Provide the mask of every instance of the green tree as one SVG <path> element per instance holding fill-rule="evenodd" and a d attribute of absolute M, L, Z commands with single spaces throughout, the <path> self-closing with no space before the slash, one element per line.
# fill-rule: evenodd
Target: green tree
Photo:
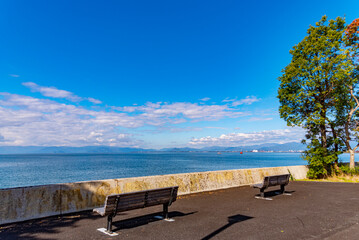
<path fill-rule="evenodd" d="M 345 42 L 343 51 L 346 55 L 347 63 L 351 63 L 346 67 L 346 76 L 347 78 L 343 85 L 338 87 L 342 88 L 345 90 L 338 91 L 336 115 L 338 126 L 342 128 L 343 134 L 340 136 L 345 144 L 346 149 L 344 149 L 350 153 L 350 169 L 354 169 L 355 165 L 355 152 L 359 145 L 359 116 L 358 112 L 359 106 L 359 100 L 357 88 L 358 86 L 358 76 L 359 38 L 359 19 L 355 19 L 351 24 L 349 24 L 345 30 Z"/>
<path fill-rule="evenodd" d="M 309 164 L 309 171 L 308 176 L 314 178 L 327 176 L 332 165 L 338 161 L 338 156 L 343 148 L 343 142 L 340 138 L 342 131 L 338 130 L 338 122 L 336 118 L 338 111 L 337 105 L 340 99 L 338 98 L 346 88 L 337 86 L 343 86 L 347 79 L 350 63 L 342 48 L 344 41 L 345 20 L 339 17 L 335 20 L 327 21 L 327 17 L 323 16 L 321 20 L 314 26 L 310 26 L 307 32 L 307 36 L 290 51 L 292 58 L 290 64 L 283 69 L 283 75 L 279 77 L 280 85 L 278 92 L 278 96 L 280 103 L 279 113 L 281 117 L 287 122 L 288 126 L 299 126 L 304 128 L 307 133 L 305 138 L 309 141 L 308 148 L 304 155 Z"/>

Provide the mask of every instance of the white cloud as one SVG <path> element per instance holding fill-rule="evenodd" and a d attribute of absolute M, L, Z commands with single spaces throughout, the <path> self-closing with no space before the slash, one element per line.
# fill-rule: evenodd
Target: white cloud
<path fill-rule="evenodd" d="M 36 92 L 40 92 L 43 96 L 55 98 L 63 98 L 73 102 L 79 102 L 85 100 L 89 101 L 95 104 L 99 104 L 102 103 L 101 101 L 93 98 L 83 98 L 76 95 L 71 92 L 65 90 L 61 90 L 54 87 L 48 87 L 40 86 L 35 83 L 31 82 L 24 82 L 23 85 L 29 88 L 30 88 L 31 91 Z"/>
<path fill-rule="evenodd" d="M 248 96 L 244 99 L 238 100 L 239 101 L 234 101 L 232 102 L 232 106 L 237 106 L 245 104 L 246 105 L 251 105 L 252 103 L 260 101 L 261 99 L 256 98 L 258 97 L 252 96 Z"/>
<path fill-rule="evenodd" d="M 167 103 L 158 102 L 156 103 L 149 102 L 142 106 L 119 107 L 115 107 L 115 109 L 121 111 L 136 114 L 138 118 L 142 119 L 151 125 L 161 124 L 164 122 L 168 122 L 173 123 L 174 121 L 178 121 L 178 119 L 187 119 L 193 122 L 200 121 L 212 121 L 221 119 L 226 118 L 235 118 L 243 116 L 248 116 L 249 113 L 239 111 L 238 109 L 231 108 L 226 105 L 200 105 L 196 103 L 187 103 L 185 102 Z"/>
<path fill-rule="evenodd" d="M 20 75 L 14 74 L 9 74 L 9 76 L 16 78 L 20 77 Z"/>
<path fill-rule="evenodd" d="M 144 126 L 142 120 L 137 120 L 123 113 L 118 113 L 102 111 L 93 111 L 77 106 L 58 103 L 54 101 L 45 99 L 39 99 L 31 97 L 6 93 L 0 93 L 0 131 L 2 135 L 7 141 L 1 145 L 29 145 L 52 146 L 75 146 L 98 145 L 123 146 L 139 146 L 142 142 L 133 138 L 133 136 L 124 132 L 119 132 L 116 128 L 121 127 L 130 128 Z"/>
<path fill-rule="evenodd" d="M 88 101 L 95 104 L 101 104 L 102 102 L 102 101 L 92 98 L 88 97 L 90 98 L 87 98 Z"/>
<path fill-rule="evenodd" d="M 272 130 L 259 132 L 245 133 L 237 133 L 223 134 L 219 137 L 213 137 L 209 136 L 200 138 L 193 138 L 189 143 L 190 145 L 198 147 L 221 146 L 229 146 L 227 147 L 240 146 L 253 145 L 265 143 L 276 143 L 297 142 L 304 138 L 304 130 L 300 128 L 287 128 L 289 129 Z"/>
<path fill-rule="evenodd" d="M 124 146 L 139 146 L 141 142 L 128 133 L 118 130 L 119 127 L 130 129 L 146 126 L 155 126 L 159 131 L 178 132 L 201 131 L 201 128 L 188 127 L 182 128 L 173 126 L 175 125 L 190 121 L 194 122 L 201 121 L 213 121 L 225 118 L 235 118 L 250 115 L 227 105 L 200 105 L 196 103 L 176 102 L 178 103 L 164 103 L 160 102 L 154 103 L 149 102 L 142 106 L 120 107 L 113 108 L 121 111 L 90 110 L 83 107 L 70 104 L 60 103 L 53 100 L 36 98 L 28 96 L 6 93 L 0 93 L 0 131 L 2 135 L 7 141 L 0 144 L 13 145 L 72 146 L 99 145 Z M 69 95 L 67 92 L 57 92 L 59 96 L 65 97 Z"/>
<path fill-rule="evenodd" d="M 104 108 L 90 109 L 81 106 L 67 103 L 60 103 L 54 100 L 60 98 L 75 102 L 88 101 L 98 105 L 102 102 L 96 99 L 80 97 L 71 92 L 53 87 L 44 87 L 32 82 L 26 82 L 22 84 L 34 92 L 38 92 L 47 97 L 56 98 L 54 99 L 46 99 L 8 93 L 0 93 L 0 145 L 28 145 L 51 146 L 78 146 L 95 145 L 128 146 L 137 147 L 145 143 L 128 133 L 132 129 L 142 127 L 152 127 L 153 131 L 164 132 L 182 132 L 201 131 L 205 128 L 176 126 L 183 123 L 206 121 L 216 121 L 228 118 L 237 118 L 251 115 L 251 113 L 242 111 L 232 103 L 238 100 L 233 100 L 231 104 L 220 104 L 177 102 L 172 103 L 164 102 L 148 102 L 143 105 L 137 105 L 120 107 L 116 106 L 112 107 L 110 111 Z M 245 105 L 258 100 L 255 96 L 241 100 Z M 193 139 L 193 144 L 199 143 L 203 140 Z M 204 127 L 210 128 L 225 129 L 221 127 Z M 210 98 L 203 98 L 202 101 L 208 101 Z"/>
<path fill-rule="evenodd" d="M 43 95 L 47 97 L 59 98 L 63 98 L 67 99 L 71 101 L 77 102 L 82 100 L 81 98 L 68 91 L 62 90 L 60 90 L 54 87 L 44 87 L 40 86 L 35 83 L 31 82 L 24 82 L 23 85 L 29 88 L 30 88 L 31 91 L 35 92 L 39 92 Z"/>
<path fill-rule="evenodd" d="M 252 103 L 260 101 L 262 99 L 255 97 L 257 96 L 248 96 L 243 99 L 237 100 L 237 98 L 231 99 L 227 97 L 226 99 L 222 100 L 222 102 L 229 103 L 234 107 L 245 104 L 246 105 L 251 105 Z"/>
<path fill-rule="evenodd" d="M 209 126 L 204 128 L 211 129 L 218 129 L 225 130 L 228 128 L 222 127 L 211 127 Z"/>
<path fill-rule="evenodd" d="M 236 97 L 235 99 L 231 99 L 227 97 L 226 99 L 222 100 L 222 102 L 232 102 L 236 100 Z"/>
<path fill-rule="evenodd" d="M 204 128 L 188 127 L 159 127 L 154 133 L 170 132 L 173 133 L 187 132 L 191 132 L 202 131 L 203 129 Z"/>
<path fill-rule="evenodd" d="M 212 98 L 206 97 L 198 100 L 202 101 L 208 101 Z"/>
<path fill-rule="evenodd" d="M 253 117 L 247 120 L 250 122 L 257 121 L 269 121 L 274 119 L 272 118 L 263 118 Z"/>

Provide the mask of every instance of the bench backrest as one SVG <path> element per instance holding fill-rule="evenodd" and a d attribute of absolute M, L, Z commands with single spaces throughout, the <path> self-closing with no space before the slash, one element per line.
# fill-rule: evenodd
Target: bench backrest
<path fill-rule="evenodd" d="M 105 213 L 106 215 L 110 214 L 114 212 L 121 212 L 141 208 L 157 205 L 168 203 L 170 206 L 172 202 L 176 201 L 178 189 L 178 185 L 173 187 L 170 187 L 154 189 L 135 192 L 107 195 L 105 203 Z"/>
<path fill-rule="evenodd" d="M 280 175 L 266 176 L 264 179 L 263 186 L 265 187 L 269 187 L 279 185 L 287 185 L 289 182 L 290 174 L 282 174 L 284 175 Z"/>

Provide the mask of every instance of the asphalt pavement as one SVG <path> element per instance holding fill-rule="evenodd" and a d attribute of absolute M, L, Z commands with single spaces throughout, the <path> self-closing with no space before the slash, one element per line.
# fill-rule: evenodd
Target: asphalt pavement
<path fill-rule="evenodd" d="M 307 182 L 295 181 L 289 183 L 285 190 L 292 195 L 276 195 L 275 190 L 279 189 L 274 187 L 268 190 L 267 196 L 274 200 L 264 200 L 255 198 L 259 191 L 248 186 L 182 196 L 169 207 L 169 216 L 176 221 L 168 222 L 156 219 L 155 216 L 161 214 L 162 206 L 157 206 L 125 212 L 117 215 L 114 219 L 114 230 L 119 236 L 111 237 L 96 230 L 106 226 L 107 217 L 101 217 L 91 212 L 84 212 L 63 216 L 52 217 L 8 225 L 0 226 L 0 239 L 26 239 L 30 240 L 45 239 L 64 239 L 68 240 L 95 239 L 154 239 L 158 240 L 181 239 L 283 239 L 359 239 L 359 184 L 351 183 Z"/>

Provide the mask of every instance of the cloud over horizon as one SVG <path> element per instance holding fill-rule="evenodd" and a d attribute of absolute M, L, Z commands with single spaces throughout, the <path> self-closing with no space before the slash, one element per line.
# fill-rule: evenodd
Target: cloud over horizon
<path fill-rule="evenodd" d="M 223 134 L 218 137 L 213 137 L 209 136 L 200 138 L 193 138 L 188 144 L 194 147 L 225 146 L 227 147 L 244 146 L 254 145 L 262 143 L 278 143 L 280 144 L 290 142 L 298 142 L 304 138 L 304 130 L 300 128 L 286 128 L 288 129 L 270 130 L 258 132 L 246 133 L 235 133 Z"/>
<path fill-rule="evenodd" d="M 101 102 L 92 98 L 82 98 L 70 92 L 52 87 L 42 87 L 30 81 L 22 84 L 34 92 L 38 92 L 45 96 L 53 99 L 40 98 L 3 92 L 0 96 L 0 119 L 0 146 L 28 146 L 32 145 L 45 146 L 78 146 L 101 145 L 128 147 L 142 147 L 148 145 L 135 134 L 131 134 L 131 129 L 143 127 L 151 127 L 154 132 L 160 132 L 177 133 L 203 130 L 204 128 L 188 126 L 178 126 L 185 123 L 194 123 L 204 121 L 218 121 L 222 119 L 237 118 L 251 115 L 251 112 L 244 112 L 230 104 L 210 104 L 183 102 L 168 103 L 164 102 L 148 102 L 143 105 L 124 106 L 124 107 L 115 106 L 108 108 L 100 108 L 96 110 L 73 104 L 58 102 L 54 99 L 61 98 L 66 99 L 72 102 L 87 100 L 96 104 Z"/>
<path fill-rule="evenodd" d="M 119 125 L 130 128 L 135 126 L 131 117 L 120 113 L 116 114 L 107 112 L 99 112 L 85 109 L 81 107 L 59 103 L 46 99 L 39 99 L 31 97 L 6 93 L 0 93 L 0 117 L 2 120 L 0 123 L 0 133 L 6 140 L 2 145 L 28 146 L 32 145 L 47 146 L 75 146 L 98 145 L 121 146 L 137 146 L 142 142 L 132 138 L 131 134 L 120 132 L 116 129 Z"/>
<path fill-rule="evenodd" d="M 147 102 L 144 106 L 139 106 L 113 107 L 119 111 L 126 112 L 136 114 L 141 118 L 145 119 L 151 122 L 155 126 L 154 120 L 159 123 L 162 122 L 161 119 L 166 121 L 173 122 L 173 118 L 187 120 L 194 122 L 199 121 L 213 121 L 225 118 L 234 118 L 251 115 L 248 113 L 239 111 L 238 109 L 229 107 L 228 105 L 200 105 L 196 103 L 180 102 L 170 103 L 156 102 L 158 103 Z"/>

